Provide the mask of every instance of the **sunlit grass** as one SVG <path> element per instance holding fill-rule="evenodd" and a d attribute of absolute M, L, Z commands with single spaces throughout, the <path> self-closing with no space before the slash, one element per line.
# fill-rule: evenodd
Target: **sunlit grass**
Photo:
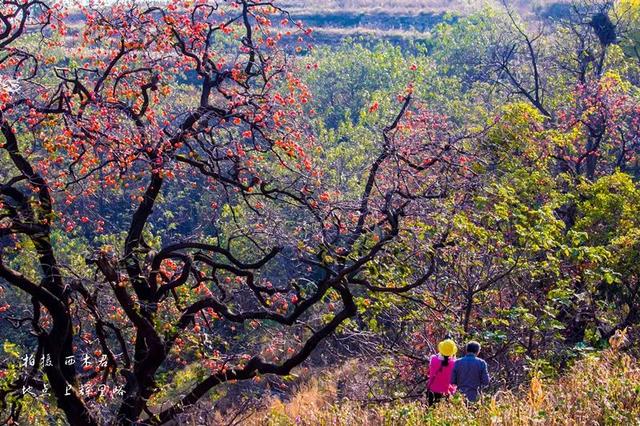
<path fill-rule="evenodd" d="M 275 399 L 267 410 L 252 417 L 248 424 L 277 426 L 300 425 L 455 425 L 459 424 L 476 425 L 637 425 L 640 420 L 640 368 L 636 360 L 626 354 L 611 349 L 585 358 L 571 368 L 558 380 L 546 380 L 534 376 L 528 386 L 518 391 L 502 391 L 492 396 L 486 396 L 478 405 L 468 406 L 458 397 L 429 410 L 422 402 L 407 402 L 388 405 L 376 405 L 366 406 L 347 401 L 335 402 L 335 390 L 330 384 L 314 381 L 304 387 L 287 403 Z"/>

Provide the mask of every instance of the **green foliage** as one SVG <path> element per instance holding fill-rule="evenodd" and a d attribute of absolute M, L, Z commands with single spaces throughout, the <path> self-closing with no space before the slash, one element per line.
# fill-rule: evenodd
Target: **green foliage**
<path fill-rule="evenodd" d="M 295 289 L 249 305 L 258 318 L 270 308 L 284 316 L 319 288 L 320 275 L 330 275 L 370 251 L 388 229 L 371 216 L 359 239 L 340 234 L 333 240 L 311 226 L 283 193 L 273 192 L 253 211 L 254 192 L 238 188 L 264 172 L 276 182 L 293 171 L 292 188 L 305 179 L 319 187 L 303 190 L 303 204 L 316 199 L 316 189 L 331 200 L 312 212 L 327 222 L 358 221 L 362 193 L 373 161 L 384 151 L 394 162 L 435 145 L 429 132 L 421 133 L 408 126 L 387 134 L 407 93 L 413 93 L 409 114 L 424 110 L 435 113 L 430 128 L 447 121 L 446 150 L 434 163 L 413 164 L 406 169 L 443 175 L 442 181 L 432 182 L 428 173 L 415 173 L 415 186 L 434 187 L 440 195 L 415 199 L 402 213 L 399 234 L 363 265 L 339 278 L 314 307 L 292 322 L 298 331 L 288 337 L 285 325 L 267 319 L 232 323 L 214 312 L 193 316 L 186 328 L 179 329 L 175 322 L 189 305 L 213 294 L 227 304 L 243 279 L 223 254 L 214 251 L 206 268 L 186 276 L 198 285 L 180 285 L 165 296 L 177 304 L 154 311 L 152 324 L 165 338 L 178 337 L 170 356 L 157 372 L 158 393 L 151 397 L 151 408 L 175 401 L 224 364 L 246 366 L 248 352 L 280 363 L 320 325 L 330 322 L 343 304 L 337 290 L 341 285 L 352 293 L 358 314 L 336 328 L 341 340 L 363 338 L 361 345 L 337 345 L 309 363 L 327 364 L 363 353 L 370 354 L 371 370 L 382 377 L 368 389 L 397 399 L 414 389 L 425 359 L 446 333 L 461 342 L 472 337 L 481 341 L 498 379 L 515 386 L 531 379 L 530 397 L 497 396 L 470 410 L 458 397 L 431 411 L 419 403 L 393 404 L 370 409 L 334 403 L 319 414 L 316 425 L 342 418 L 353 409 L 381 424 L 485 424 L 519 422 L 543 423 L 578 410 L 584 418 L 611 425 L 637 418 L 638 376 L 625 364 L 631 359 L 610 351 L 600 355 L 614 331 L 640 323 L 640 204 L 638 51 L 640 6 L 637 0 L 621 0 L 616 7 L 629 13 L 617 23 L 628 30 L 618 45 L 600 46 L 591 30 L 554 23 L 529 46 L 522 42 L 530 23 L 491 7 L 465 16 L 446 16 L 425 41 L 397 44 L 348 38 L 336 46 L 320 46 L 299 58 L 303 81 L 315 98 L 299 101 L 306 114 L 300 145 L 312 140 L 309 157 L 319 170 L 288 169 L 275 150 L 253 146 L 247 158 L 230 153 L 229 170 L 206 168 L 207 176 L 195 177 L 179 166 L 166 168 L 175 178 L 166 180 L 143 233 L 144 241 L 135 253 L 149 274 L 149 260 L 172 241 L 196 241 L 231 248 L 234 255 L 248 263 L 265 255 L 264 247 L 285 246 L 291 263 L 277 257 L 257 272 L 255 284 Z M 134 259 L 122 259 L 124 242 L 146 176 L 134 169 L 129 180 L 117 175 L 114 189 L 101 189 L 92 208 L 106 221 L 104 229 L 67 225 L 80 214 L 61 208 L 51 215 L 51 241 L 64 283 L 86 284 L 96 293 L 110 287 L 88 259 L 104 252 L 130 266 Z M 42 277 L 40 254 L 31 240 L 17 236 L 1 259 L 36 284 Z M 6 328 L 4 336 L 0 385 L 3 390 L 19 376 L 19 355 L 35 345 L 34 337 Z M 404 186 L 406 174 L 376 177 L 369 207 L 381 216 L 389 209 L 399 211 L 412 196 L 398 197 L 382 208 L 386 188 Z M 48 135 L 25 134 L 18 144 L 35 159 L 65 155 Z M 172 85 L 177 111 L 192 100 L 197 75 L 183 74 Z M 53 416 L 28 397 L 19 402 L 33 425 L 54 422 Z M 28 296 L 2 284 L 2 309 L 31 307 Z M 184 257 L 165 258 L 161 281 L 172 282 L 186 265 Z M 124 339 L 130 343 L 135 326 L 113 307 L 103 317 L 123 324 Z M 54 48 L 50 60 L 77 73 L 81 62 Z M 266 424 L 283 425 L 298 421 L 281 407 L 267 414 Z M 0 185 L 9 180 L 10 157 L 0 152 Z M 239 177 L 238 185 L 216 189 L 218 174 Z M 214 135 L 190 155 L 197 161 L 216 143 Z M 229 146 L 241 146 L 242 129 L 229 127 Z M 210 399 L 234 398 L 226 384 L 211 394 Z M 586 373 L 604 366 L 607 381 L 598 382 Z M 293 279 L 287 270 L 312 265 L 302 279 Z M 207 326 L 214 349 L 203 349 L 201 329 Z M 11 211 L 0 205 L 0 230 L 6 228 Z M 213 40 L 222 51 L 230 47 L 223 30 Z M 590 176 L 583 169 L 592 156 L 601 166 Z M 399 138 L 419 134 L 412 146 L 402 147 Z M 531 100 L 538 88 L 547 114 Z M 56 205 L 64 204 L 64 192 L 54 192 Z M 534 52 L 538 76 L 533 76 L 530 47 Z M 211 157 L 229 155 L 216 146 Z M 36 195 L 30 194 L 27 204 L 37 206 Z M 36 150 L 39 137 L 45 140 L 44 150 Z M 83 319 L 73 323 L 74 330 L 84 328 Z M 297 373 L 282 380 L 297 384 Z M 563 375 L 566 364 L 580 366 Z M 261 298 L 270 292 L 251 289 Z M 336 248 L 349 249 L 343 258 Z M 285 78 L 278 90 L 287 91 Z"/>
<path fill-rule="evenodd" d="M 402 94 L 410 82 L 426 92 L 435 73 L 435 65 L 425 53 L 424 46 L 415 45 L 416 53 L 412 53 L 388 42 L 371 43 L 367 44 L 362 40 L 347 39 L 336 48 L 320 47 L 306 60 L 312 69 L 305 78 L 310 90 L 315 95 L 313 104 L 319 118 L 327 129 L 338 129 L 341 124 L 345 122 L 355 125 L 374 122 L 386 123 L 385 118 L 398 112 L 390 108 L 397 104 L 393 101 L 397 95 Z M 374 102 L 380 103 L 380 111 L 375 114 L 369 113 L 369 109 Z"/>

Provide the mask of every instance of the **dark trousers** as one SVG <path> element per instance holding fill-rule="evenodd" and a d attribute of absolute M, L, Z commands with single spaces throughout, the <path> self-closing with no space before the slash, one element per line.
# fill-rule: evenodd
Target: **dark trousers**
<path fill-rule="evenodd" d="M 427 393 L 428 402 L 429 406 L 432 406 L 444 398 L 445 394 L 429 391 Z"/>

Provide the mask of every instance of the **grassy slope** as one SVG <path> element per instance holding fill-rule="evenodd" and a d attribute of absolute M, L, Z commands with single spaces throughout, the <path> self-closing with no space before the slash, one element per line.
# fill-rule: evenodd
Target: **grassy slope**
<path fill-rule="evenodd" d="M 278 426 L 309 425 L 460 425 L 636 425 L 640 424 L 640 365 L 628 355 L 612 350 L 608 350 L 600 354 L 583 359 L 557 380 L 542 380 L 535 377 L 527 388 L 517 392 L 503 391 L 497 394 L 485 397 L 484 401 L 476 406 L 469 408 L 457 397 L 430 410 L 420 402 L 400 403 L 393 405 L 364 407 L 347 401 L 335 402 L 335 390 L 331 381 L 314 382 L 301 389 L 287 404 L 274 400 L 266 411 L 252 417 L 246 424 Z"/>

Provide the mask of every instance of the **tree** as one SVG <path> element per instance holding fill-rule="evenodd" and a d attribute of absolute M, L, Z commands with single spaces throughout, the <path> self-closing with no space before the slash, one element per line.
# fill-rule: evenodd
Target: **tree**
<path fill-rule="evenodd" d="M 620 20 L 623 27 L 621 33 L 622 45 L 626 54 L 640 61 L 640 48 L 639 44 L 640 40 L 640 35 L 638 31 L 638 25 L 640 21 L 640 3 L 636 0 L 622 0 L 616 3 L 618 13 L 616 13 L 622 17 Z"/>
<path fill-rule="evenodd" d="M 357 171 L 364 184 L 356 193 L 344 194 L 327 185 L 313 156 L 322 151 L 307 122 L 310 95 L 288 50 L 306 51 L 304 26 L 292 22 L 287 12 L 270 3 L 244 0 L 224 4 L 202 1 L 173 2 L 163 7 L 132 2 L 78 7 L 71 15 L 82 28 L 64 25 L 70 17 L 56 5 L 34 0 L 23 3 L 4 2 L 0 14 L 5 29 L 0 36 L 2 78 L 8 83 L 1 94 L 2 166 L 0 193 L 0 279 L 13 306 L 4 305 L 19 333 L 35 335 L 33 357 L 26 353 L 26 371 L 18 371 L 15 358 L 3 366 L 2 410 L 7 421 L 17 421 L 35 397 L 48 407 L 47 391 L 70 425 L 166 423 L 177 419 L 217 386 L 267 374 L 286 375 L 305 361 L 319 344 L 356 313 L 356 292 L 404 292 L 424 284 L 433 271 L 429 257 L 413 282 L 389 289 L 366 281 L 367 266 L 388 255 L 396 241 L 410 233 L 415 218 L 429 216 L 428 204 L 446 196 L 452 183 L 464 177 L 455 138 L 443 120 L 413 100 L 411 87 L 399 95 L 395 113 L 376 136 L 376 153 L 366 167 Z M 84 241 L 86 265 L 73 265 L 64 254 L 69 241 Z M 196 217 L 180 227 L 157 226 L 181 220 L 170 213 L 173 208 L 184 209 L 187 202 Z M 55 56 L 56 49 L 69 49 L 79 46 L 66 60 Z M 32 260 L 37 268 L 20 271 L 14 267 Z M 254 341 L 252 330 L 263 330 Z M 271 330 L 277 337 L 264 340 Z"/>

